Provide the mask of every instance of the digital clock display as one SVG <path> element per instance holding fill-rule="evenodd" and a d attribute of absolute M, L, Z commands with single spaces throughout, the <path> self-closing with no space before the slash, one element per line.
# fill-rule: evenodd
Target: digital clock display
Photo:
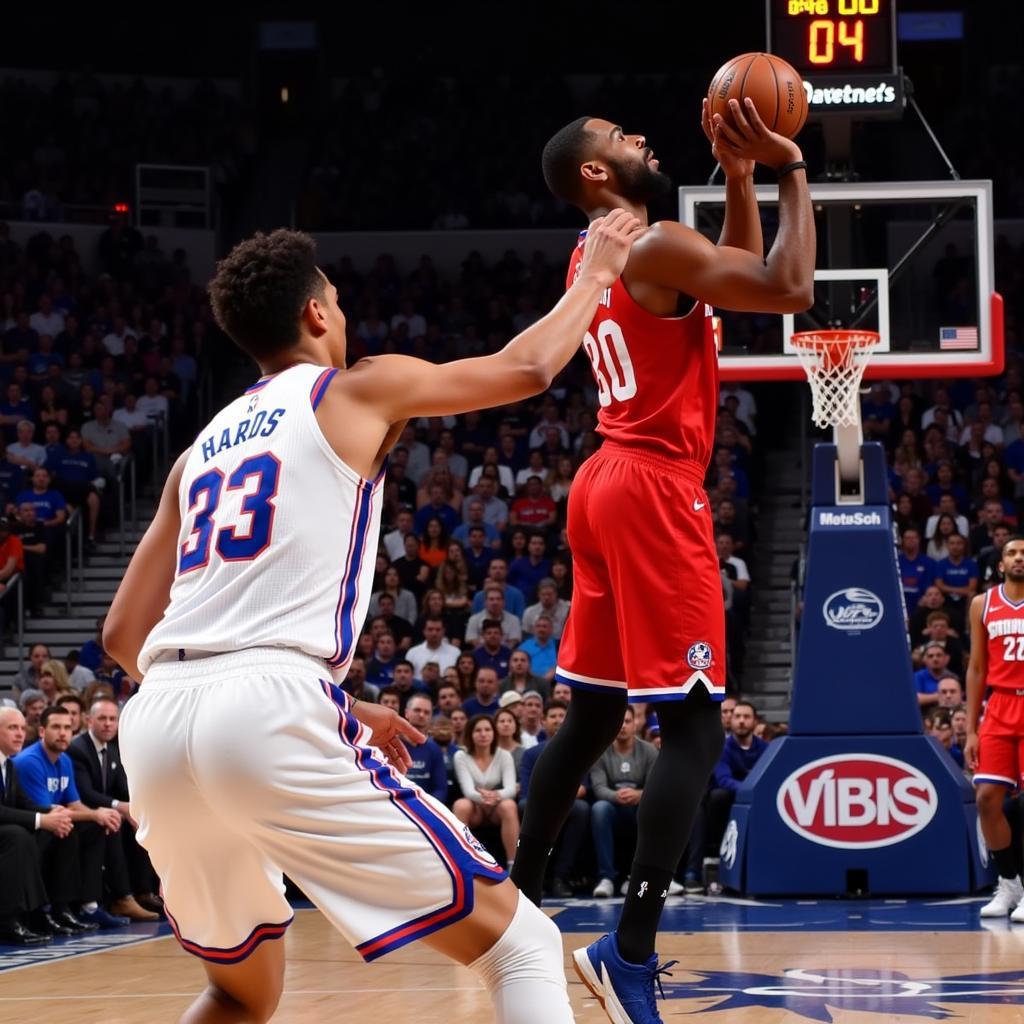
<path fill-rule="evenodd" d="M 896 70 L 895 34 L 894 30 L 895 0 L 766 0 L 769 50 L 789 62 L 802 75 L 848 74 L 861 71 L 869 74 L 892 73 Z"/>

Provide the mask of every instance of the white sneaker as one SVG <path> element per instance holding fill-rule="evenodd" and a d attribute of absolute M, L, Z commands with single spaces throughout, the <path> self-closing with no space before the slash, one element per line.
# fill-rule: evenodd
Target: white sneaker
<path fill-rule="evenodd" d="M 1022 900 L 1010 915 L 1010 921 L 1013 923 L 1024 924 L 1024 900 Z"/>
<path fill-rule="evenodd" d="M 613 896 L 615 891 L 612 879 L 602 878 L 594 888 L 592 894 L 594 898 L 609 898 Z"/>
<path fill-rule="evenodd" d="M 667 892 L 668 896 L 677 896 L 682 894 L 686 891 L 684 885 L 673 879 L 670 881 Z"/>
<path fill-rule="evenodd" d="M 1019 878 L 1009 879 L 1000 877 L 992 900 L 980 909 L 980 916 L 984 918 L 1005 917 L 1017 908 L 1024 900 L 1024 888 Z M 1017 921 L 1024 922 L 1024 913 Z"/>

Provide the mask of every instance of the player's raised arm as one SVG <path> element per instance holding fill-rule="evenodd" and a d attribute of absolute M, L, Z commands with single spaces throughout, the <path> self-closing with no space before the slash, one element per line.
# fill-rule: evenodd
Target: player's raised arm
<path fill-rule="evenodd" d="M 103 647 L 133 679 L 141 681 L 138 658 L 146 638 L 162 617 L 167 606 L 175 573 L 180 516 L 178 491 L 184 466 L 189 454 L 188 449 L 181 454 L 168 475 L 156 514 L 133 555 L 106 617 L 103 632 Z"/>
<path fill-rule="evenodd" d="M 347 375 L 346 391 L 378 415 L 381 411 L 392 423 L 412 417 L 453 414 L 510 403 L 543 392 L 578 349 L 603 293 L 621 274 L 632 244 L 645 229 L 638 218 L 622 210 L 615 210 L 593 224 L 588 234 L 580 275 L 558 304 L 545 316 L 510 341 L 501 351 L 492 355 L 437 365 L 406 356 L 388 355 L 361 360 Z"/>
<path fill-rule="evenodd" d="M 971 639 L 971 652 L 966 677 L 967 703 L 967 739 L 964 750 L 965 762 L 971 770 L 977 768 L 978 739 L 978 728 L 987 671 L 987 640 L 982 619 L 986 595 L 982 594 L 972 599 L 969 611 L 969 616 Z"/>
<path fill-rule="evenodd" d="M 813 213 L 805 168 L 784 172 L 779 181 L 779 230 L 767 257 L 727 245 L 716 245 L 695 230 L 675 222 L 660 221 L 634 247 L 626 274 L 627 281 L 633 277 L 687 294 L 723 309 L 758 312 L 799 312 L 813 305 L 813 276 L 816 240 Z M 778 171 L 801 159 L 801 151 L 793 141 L 767 129 L 749 100 L 744 111 L 733 104 L 733 125 L 716 116 L 714 122 L 714 145 L 729 159 L 753 159 Z M 744 231 L 742 235 L 742 245 L 750 242 Z"/>

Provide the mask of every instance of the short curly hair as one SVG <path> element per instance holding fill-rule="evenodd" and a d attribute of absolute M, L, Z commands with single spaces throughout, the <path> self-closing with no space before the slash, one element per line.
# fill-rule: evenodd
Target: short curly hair
<path fill-rule="evenodd" d="M 306 304 L 311 297 L 325 300 L 325 280 L 317 265 L 315 241 L 308 234 L 286 229 L 278 229 L 267 234 L 260 232 L 240 243 L 218 264 L 216 273 L 210 285 L 210 296 L 216 321 L 238 347 L 257 360 L 273 355 L 294 345 L 298 341 L 299 319 Z"/>
<path fill-rule="evenodd" d="M 555 197 L 574 205 L 579 204 L 582 194 L 582 183 L 579 171 L 580 166 L 590 152 L 594 140 L 593 135 L 586 126 L 591 117 L 583 116 L 564 126 L 549 139 L 542 152 L 542 171 L 547 186 Z"/>

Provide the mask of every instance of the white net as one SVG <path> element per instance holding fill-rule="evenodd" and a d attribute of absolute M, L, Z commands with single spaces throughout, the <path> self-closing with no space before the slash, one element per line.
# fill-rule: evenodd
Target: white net
<path fill-rule="evenodd" d="M 812 392 L 812 420 L 819 427 L 848 427 L 860 424 L 859 387 L 872 351 L 879 341 L 878 333 L 842 330 L 795 333 L 792 337 L 792 345 L 806 373 Z"/>

